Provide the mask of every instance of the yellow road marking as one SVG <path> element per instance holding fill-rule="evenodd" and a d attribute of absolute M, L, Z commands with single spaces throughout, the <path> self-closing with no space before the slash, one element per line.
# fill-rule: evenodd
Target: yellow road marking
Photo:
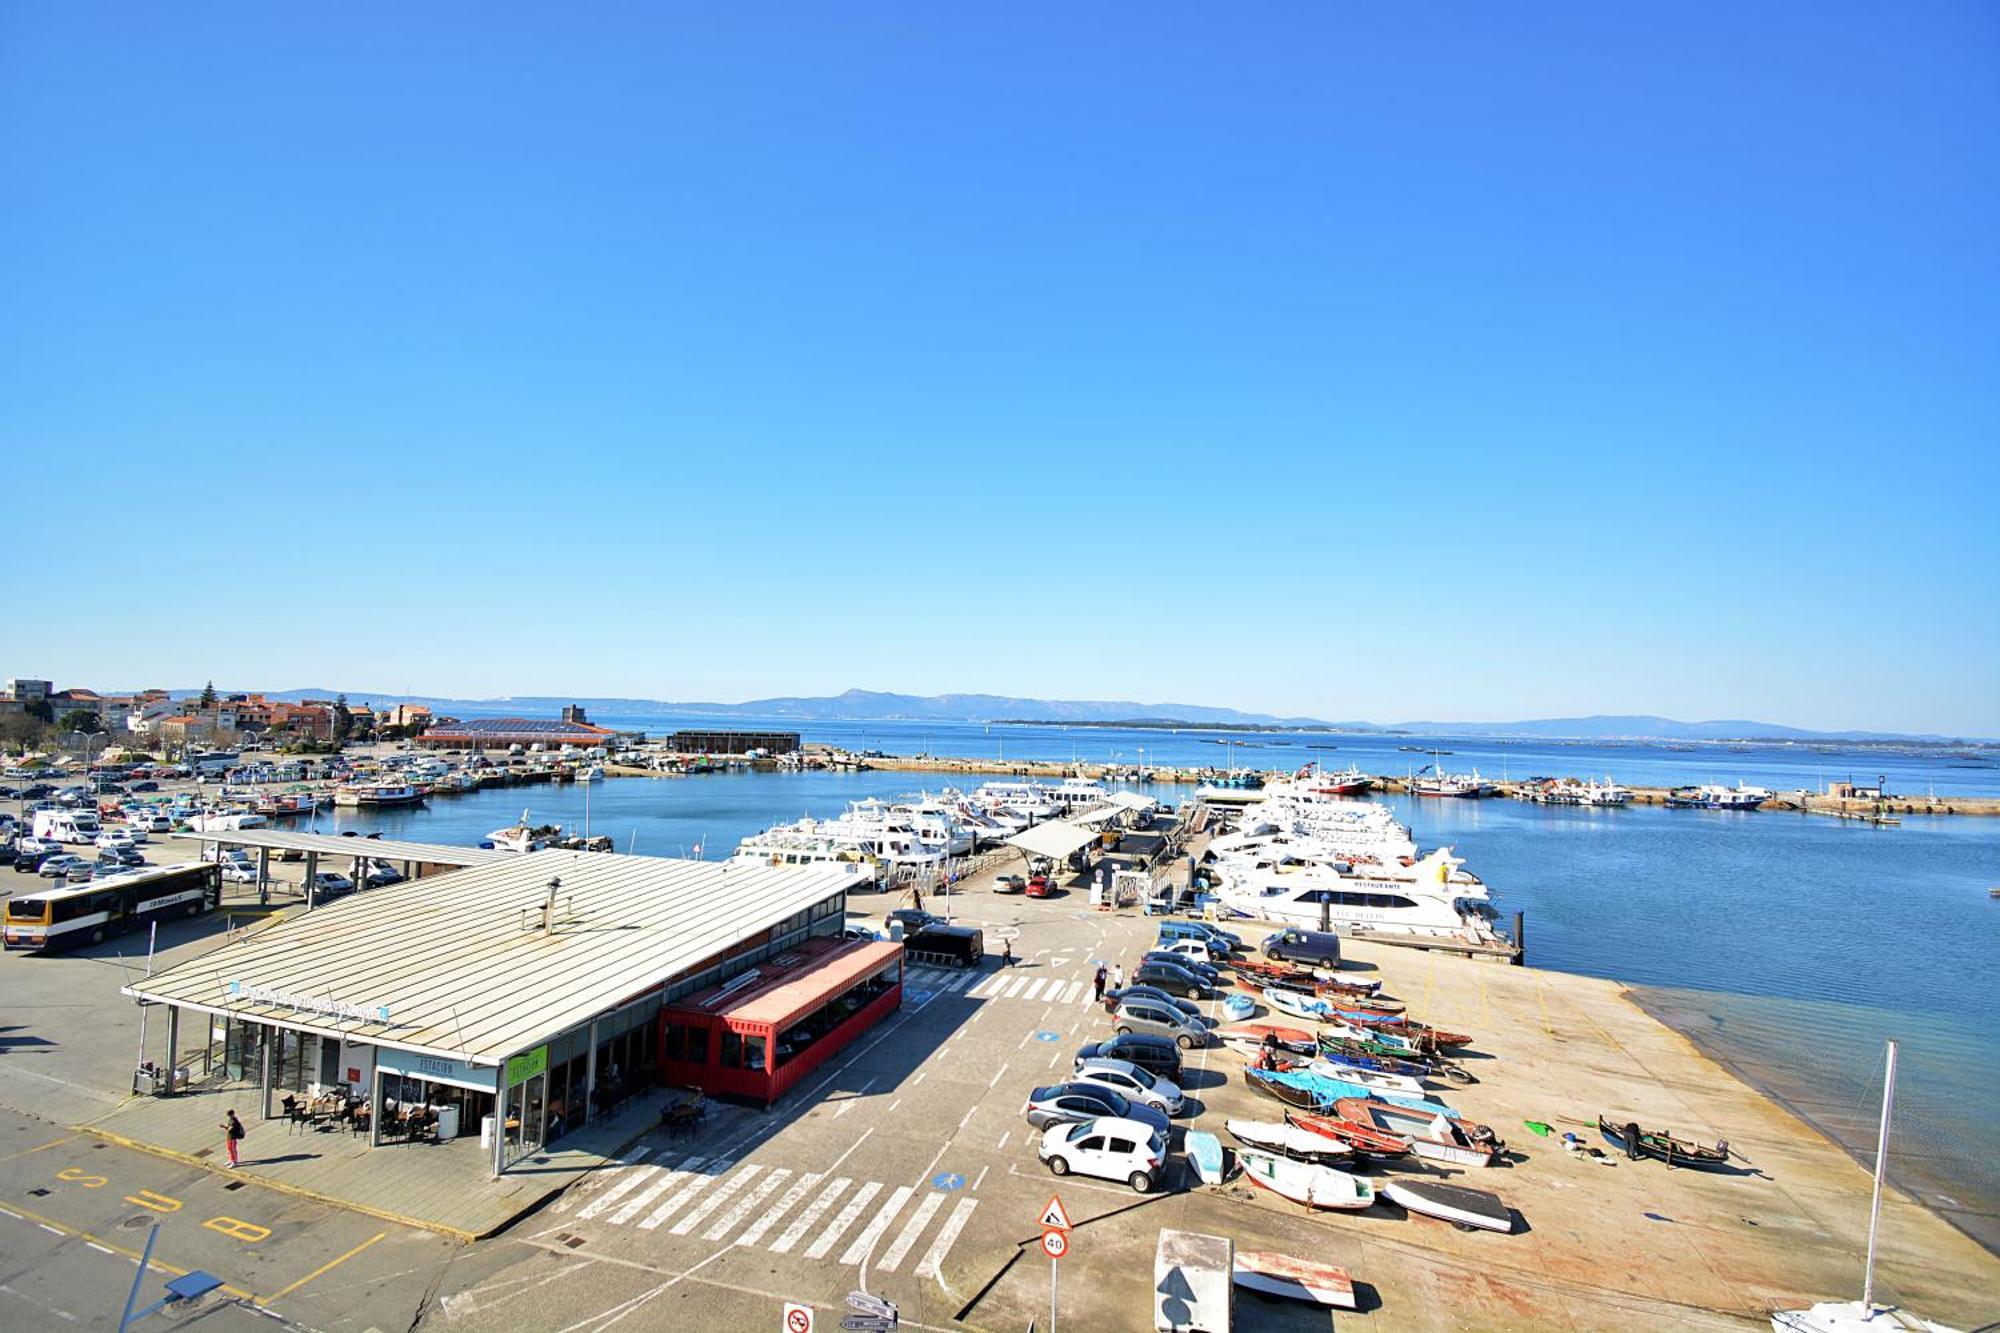
<path fill-rule="evenodd" d="M 90 1174 L 80 1168 L 68 1167 L 56 1173 L 57 1179 L 78 1184 L 89 1189 L 99 1188 L 108 1183 L 108 1177 Z"/>
<path fill-rule="evenodd" d="M 136 1195 L 125 1196 L 125 1201 L 153 1211 L 166 1212 L 177 1212 L 183 1207 L 182 1201 L 141 1188 Z"/>
<path fill-rule="evenodd" d="M 225 1215 L 203 1221 L 203 1227 L 253 1244 L 260 1242 L 272 1234 L 270 1228 Z"/>
<path fill-rule="evenodd" d="M 69 1136 L 42 1144 L 36 1147 L 1 1156 L 0 1162 L 12 1160 L 16 1158 L 34 1154 L 60 1145 L 74 1141 L 76 1136 Z"/>
<path fill-rule="evenodd" d="M 64 1235 L 82 1239 L 134 1260 L 141 1260 L 143 1256 L 141 1252 L 130 1249 L 110 1239 L 72 1227 L 9 1200 L 3 1203 L 8 1209 Z M 185 1276 L 190 1270 L 173 1265 L 155 1257 L 150 1262 L 151 1267 L 177 1276 Z M 242 1299 L 254 1301 L 255 1297 L 249 1291 L 226 1284 L 220 1289 Z"/>
<path fill-rule="evenodd" d="M 386 1237 L 388 1233 L 382 1232 L 377 1234 L 315 1270 L 266 1298 L 263 1303 L 270 1304 L 280 1299 L 357 1255 Z"/>

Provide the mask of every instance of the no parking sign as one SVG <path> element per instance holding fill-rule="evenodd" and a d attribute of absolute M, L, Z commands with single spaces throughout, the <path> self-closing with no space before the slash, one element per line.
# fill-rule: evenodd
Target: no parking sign
<path fill-rule="evenodd" d="M 785 1302 L 780 1327 L 782 1333 L 814 1333 L 815 1319 L 813 1307 L 795 1302 Z"/>

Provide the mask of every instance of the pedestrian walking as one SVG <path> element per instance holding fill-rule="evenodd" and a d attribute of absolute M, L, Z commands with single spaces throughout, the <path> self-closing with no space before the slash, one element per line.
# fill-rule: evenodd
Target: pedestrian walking
<path fill-rule="evenodd" d="M 1112 989 L 1123 989 L 1124 984 L 1122 966 L 1114 964 L 1111 971 L 1110 985 Z"/>
<path fill-rule="evenodd" d="M 246 1131 L 233 1108 L 226 1111 L 226 1120 L 219 1126 L 224 1130 L 228 1165 L 233 1169 L 239 1165 L 239 1142 L 244 1138 Z"/>
<path fill-rule="evenodd" d="M 1003 967 L 1007 967 L 1011 968 L 1014 964 L 1014 958 L 1011 947 L 1011 940 L 1005 940 L 1003 943 Z"/>
<path fill-rule="evenodd" d="M 1096 969 L 1093 981 L 1095 998 L 1101 1004 L 1106 988 L 1107 972 L 1105 967 L 1101 962 Z"/>

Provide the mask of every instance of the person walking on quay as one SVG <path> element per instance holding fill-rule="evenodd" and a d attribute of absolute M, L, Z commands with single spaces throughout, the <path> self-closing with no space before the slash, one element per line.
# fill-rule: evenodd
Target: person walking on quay
<path fill-rule="evenodd" d="M 239 1142 L 244 1138 L 246 1131 L 233 1108 L 226 1111 L 226 1119 L 219 1127 L 224 1130 L 228 1165 L 232 1170 L 239 1165 Z"/>
<path fill-rule="evenodd" d="M 1114 964 L 1111 971 L 1110 984 L 1111 988 L 1115 990 L 1122 989 L 1124 985 L 1122 965 Z"/>
<path fill-rule="evenodd" d="M 1100 962 L 1096 969 L 1093 981 L 1095 1000 L 1101 1004 L 1106 988 L 1107 974 L 1105 966 Z"/>
<path fill-rule="evenodd" d="M 1003 957 L 1002 961 L 1003 967 L 1011 968 L 1014 964 L 1014 958 L 1011 946 L 1011 940 L 1003 940 Z"/>

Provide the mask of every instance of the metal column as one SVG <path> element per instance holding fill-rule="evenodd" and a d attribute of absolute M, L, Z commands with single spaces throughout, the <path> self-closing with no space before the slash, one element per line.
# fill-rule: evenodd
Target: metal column
<path fill-rule="evenodd" d="M 591 1123 L 596 1117 L 595 1091 L 597 1060 L 597 1019 L 592 1019 L 588 1025 L 585 1088 L 583 1103 L 584 1114 L 581 1123 Z"/>
<path fill-rule="evenodd" d="M 178 1090 L 175 1085 L 175 1070 L 177 1065 L 179 1038 L 180 1007 L 173 1005 L 168 1005 L 167 1058 L 166 1064 L 167 1078 L 166 1088 L 170 1095 Z"/>

